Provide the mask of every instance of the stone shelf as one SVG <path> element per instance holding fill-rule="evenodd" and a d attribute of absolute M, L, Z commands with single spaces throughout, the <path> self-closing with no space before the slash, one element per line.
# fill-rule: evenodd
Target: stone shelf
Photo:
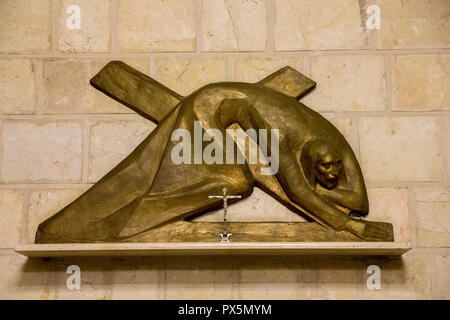
<path fill-rule="evenodd" d="M 355 255 L 366 256 L 370 255 L 385 256 L 399 256 L 411 249 L 410 243 L 406 242 L 399 243 L 385 242 L 286 242 L 282 243 L 268 242 L 261 243 L 249 242 L 236 242 L 227 244 L 217 243 L 128 243 L 106 244 L 99 243 L 89 244 L 40 244 L 20 245 L 15 248 L 15 252 L 31 258 L 70 257 L 128 256 L 184 256 L 201 255 L 205 256 L 222 255 L 267 255 L 275 256 L 290 255 Z"/>

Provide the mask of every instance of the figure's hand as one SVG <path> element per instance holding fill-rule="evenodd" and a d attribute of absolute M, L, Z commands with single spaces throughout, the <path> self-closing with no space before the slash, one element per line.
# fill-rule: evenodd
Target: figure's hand
<path fill-rule="evenodd" d="M 348 214 L 352 211 L 350 209 L 342 206 L 336 203 L 333 199 L 329 197 L 331 191 L 325 188 L 319 184 L 316 184 L 316 186 L 315 190 L 317 194 L 329 201 L 341 211 L 347 214 Z"/>
<path fill-rule="evenodd" d="M 315 189 L 318 194 L 322 196 L 325 196 L 327 191 L 328 191 L 327 189 L 322 186 L 318 183 L 316 183 Z"/>
<path fill-rule="evenodd" d="M 351 219 L 345 224 L 343 229 L 350 232 L 355 235 L 364 240 L 369 241 L 393 241 L 393 231 L 391 223 L 375 222 L 367 221 L 355 219 Z"/>

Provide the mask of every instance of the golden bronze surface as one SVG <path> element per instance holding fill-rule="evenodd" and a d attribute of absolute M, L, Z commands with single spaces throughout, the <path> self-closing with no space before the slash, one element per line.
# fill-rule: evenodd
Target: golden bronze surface
<path fill-rule="evenodd" d="M 235 241 L 393 241 L 392 225 L 384 222 L 372 222 L 356 218 L 366 216 L 369 210 L 366 188 L 359 164 L 349 144 L 338 130 L 322 116 L 297 100 L 315 87 L 316 83 L 288 66 L 257 83 L 223 82 L 206 85 L 186 97 L 181 96 L 147 76 L 119 61 L 113 61 L 106 65 L 90 82 L 94 87 L 127 106 L 158 125 L 135 150 L 80 197 L 38 226 L 35 243 L 112 242 L 151 242 L 220 241 L 217 235 L 222 229 L 221 224 L 190 222 L 195 217 L 222 206 L 222 200 L 207 197 L 227 188 L 229 194 L 248 197 L 256 185 L 294 212 L 307 218 L 311 222 L 297 223 L 228 223 Z M 225 136 L 228 128 L 279 130 L 279 168 L 275 175 L 262 175 L 259 164 L 246 163 L 220 164 L 175 164 L 170 155 L 177 144 L 170 138 L 175 129 L 185 129 L 194 136 L 196 120 L 202 123 L 202 130 L 217 129 Z M 191 150 L 197 147 L 191 141 Z M 241 199 L 231 199 L 231 203 Z"/>

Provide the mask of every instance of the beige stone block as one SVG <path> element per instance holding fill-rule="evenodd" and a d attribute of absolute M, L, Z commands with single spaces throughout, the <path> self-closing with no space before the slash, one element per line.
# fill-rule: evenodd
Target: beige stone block
<path fill-rule="evenodd" d="M 442 179 L 442 157 L 440 148 L 439 127 L 439 119 L 431 117 L 397 117 L 393 118 L 362 118 L 359 125 L 360 147 L 360 161 L 365 178 L 369 181 L 438 181 Z"/>
<path fill-rule="evenodd" d="M 107 173 L 129 154 L 155 127 L 154 123 L 144 119 L 139 120 L 103 121 L 98 121 L 92 124 L 89 131 L 90 140 L 89 141 L 89 156 L 88 179 L 91 182 L 95 182 Z"/>
<path fill-rule="evenodd" d="M 28 114 L 35 113 L 36 109 L 37 97 L 36 83 L 37 75 L 37 62 L 27 59 L 12 59 L 10 60 L 0 60 L 0 113 L 5 114 Z"/>
<path fill-rule="evenodd" d="M 20 243 L 22 231 L 24 202 L 25 192 L 24 190 L 8 190 L 0 189 L 0 215 L 1 219 L 0 230 L 0 248 L 13 248 Z"/>
<path fill-rule="evenodd" d="M 51 280 L 53 272 L 52 262 L 41 260 L 43 259 L 29 259 L 16 253 L 11 250 L 0 250 L 0 268 L 2 271 L 0 274 L 0 299 L 12 300 L 39 299 L 47 299 L 52 298 L 53 290 Z"/>
<path fill-rule="evenodd" d="M 231 267 L 225 267 L 230 265 L 228 259 L 224 257 L 192 257 L 183 257 L 182 259 L 178 258 L 166 258 L 165 287 L 165 299 L 213 299 L 228 300 L 232 298 L 232 271 Z"/>
<path fill-rule="evenodd" d="M 379 299 L 383 300 L 414 299 L 430 299 L 431 269 L 431 262 L 428 253 L 423 253 L 412 251 L 408 252 L 399 258 L 387 259 L 368 258 L 361 260 L 359 268 L 360 274 L 358 281 L 361 285 L 362 294 L 361 299 Z M 369 289 L 367 285 L 368 278 L 373 274 L 367 272 L 367 268 L 371 265 L 375 265 L 379 266 L 381 274 L 380 281 L 381 289 Z"/>
<path fill-rule="evenodd" d="M 310 78 L 317 82 L 317 86 L 308 96 L 312 109 L 319 111 L 377 111 L 386 109 L 386 93 L 384 59 L 382 56 L 374 56 L 364 55 L 333 56 L 319 56 L 310 58 Z"/>
<path fill-rule="evenodd" d="M 416 237 L 417 245 L 421 247 L 450 247 L 450 218 L 449 214 L 450 210 L 450 188 L 424 188 L 422 189 L 415 189 L 416 195 Z"/>
<path fill-rule="evenodd" d="M 299 260 L 289 259 L 283 260 L 276 258 L 263 258 L 258 260 L 258 263 L 252 263 L 241 259 L 237 264 L 238 271 L 237 284 L 237 289 L 235 294 L 235 298 L 240 299 L 264 300 L 271 299 L 310 299 L 315 297 L 315 273 L 310 264 L 304 260 Z"/>
<path fill-rule="evenodd" d="M 103 300 L 109 298 L 109 285 L 107 275 L 110 271 L 113 262 L 112 259 L 106 258 L 94 258 L 90 259 L 76 258 L 65 258 L 56 260 L 54 268 L 55 272 L 54 276 L 55 290 L 54 295 L 51 299 L 66 300 Z M 80 269 L 80 274 L 81 278 L 80 289 L 69 289 L 67 285 L 67 279 L 74 273 L 67 273 L 67 268 L 72 265 L 78 266 Z"/>
<path fill-rule="evenodd" d="M 27 232 L 27 243 L 34 243 L 35 236 L 38 225 L 56 213 L 83 193 L 88 187 L 78 187 L 80 188 L 56 189 L 38 189 L 30 191 L 28 211 Z"/>
<path fill-rule="evenodd" d="M 450 278 L 448 275 L 450 268 L 450 254 L 434 254 L 434 266 L 432 274 L 433 279 L 432 290 L 432 299 L 450 300 Z"/>
<path fill-rule="evenodd" d="M 209 0 L 202 3 L 203 50 L 208 51 L 264 51 L 266 44 L 267 0 L 246 1 L 238 0 Z"/>
<path fill-rule="evenodd" d="M 227 79 L 227 63 L 225 58 L 156 58 L 156 79 L 166 86 L 182 95 L 187 95 L 207 84 L 214 82 L 223 81 Z"/>
<path fill-rule="evenodd" d="M 351 118 L 335 118 L 332 116 L 324 115 L 341 133 L 350 144 L 352 144 L 353 143 L 352 138 L 352 122 L 353 122 Z"/>
<path fill-rule="evenodd" d="M 450 13 L 450 7 L 447 0 L 432 0 L 428 1 L 416 0 L 400 1 L 402 0 L 380 0 L 381 18 L 381 28 L 378 35 L 378 48 L 387 49 L 414 48 L 448 48 L 450 45 L 450 23 L 448 17 Z"/>
<path fill-rule="evenodd" d="M 90 79 L 98 73 L 110 60 L 104 59 L 67 59 L 55 60 L 51 59 L 44 61 L 43 67 L 44 79 L 44 113 L 55 114 L 78 113 L 132 113 L 133 111 L 117 102 L 96 89 L 89 84 Z M 140 58 L 122 59 L 121 60 L 142 72 L 148 74 L 150 59 Z"/>
<path fill-rule="evenodd" d="M 407 190 L 403 188 L 369 188 L 368 191 L 370 212 L 366 220 L 388 222 L 393 224 L 394 236 L 395 242 L 406 242 L 410 241 L 410 235 L 408 211 L 407 198 Z"/>
<path fill-rule="evenodd" d="M 303 57 L 284 57 L 275 56 L 271 57 L 251 57 L 237 58 L 234 62 L 234 81 L 251 82 L 257 82 L 284 67 L 289 66 L 300 72 L 303 72 Z"/>
<path fill-rule="evenodd" d="M 450 171 L 450 117 L 447 117 L 447 119 L 446 130 L 444 130 L 446 138 L 446 143 L 447 159 L 446 164 L 447 176 Z M 442 123 L 444 122 L 443 120 Z M 445 140 L 444 143 L 445 145 Z"/>
<path fill-rule="evenodd" d="M 255 186 L 253 193 L 247 198 L 230 205 L 227 214 L 227 220 L 230 222 L 276 222 L 299 221 L 307 221 L 291 211 L 279 202 Z M 196 221 L 213 222 L 223 222 L 223 209 L 218 209 L 204 215 L 194 220 Z"/>
<path fill-rule="evenodd" d="M 357 281 L 356 262 L 352 260 L 333 260 L 327 259 L 325 260 L 319 260 L 314 263 L 317 274 L 317 299 L 333 300 L 338 299 L 342 300 L 357 299 Z"/>
<path fill-rule="evenodd" d="M 113 259 L 113 264 L 111 280 L 111 299 L 117 300 L 132 299 L 134 300 L 149 299 L 153 300 L 160 299 L 164 296 L 164 284 L 160 282 L 159 272 L 162 262 L 159 258 L 132 258 L 128 257 L 124 259 L 119 258 Z"/>
<path fill-rule="evenodd" d="M 407 55 L 394 57 L 394 97 L 393 108 L 396 110 L 409 110 L 418 111 L 429 110 L 450 109 L 450 55 Z"/>
<path fill-rule="evenodd" d="M 1 178 L 4 183 L 25 182 L 33 183 L 46 182 L 75 182 L 80 181 L 82 170 L 82 123 L 75 121 L 46 121 L 42 120 L 32 121 L 4 121 L 2 134 L 1 173 Z"/>
<path fill-rule="evenodd" d="M 0 1 L 0 52 L 19 53 L 34 52 L 48 52 L 51 46 L 51 0 L 13 0 L 11 1 Z"/>
<path fill-rule="evenodd" d="M 194 0 L 170 0 L 166 1 L 154 0 L 120 0 L 118 6 L 118 41 L 120 50 L 128 52 L 192 51 L 196 50 L 196 34 Z"/>
<path fill-rule="evenodd" d="M 415 189 L 415 195 L 416 201 L 423 202 L 449 202 L 450 200 L 450 188 L 444 188 L 431 187 L 427 188 L 419 188 Z"/>
<path fill-rule="evenodd" d="M 59 0 L 59 14 L 57 26 L 57 47 L 58 51 L 67 53 L 86 52 L 110 52 L 110 30 L 111 0 L 98 0 L 94 1 L 82 0 Z M 80 29 L 68 29 L 67 22 L 72 13 L 67 13 L 67 9 L 72 5 L 77 5 L 80 9 Z"/>
<path fill-rule="evenodd" d="M 284 50 L 316 50 L 339 49 L 359 49 L 368 47 L 368 34 L 364 29 L 361 16 L 359 1 L 355 0 L 320 0 L 316 1 L 302 0 L 293 1 L 275 0 L 275 49 L 279 51 Z"/>

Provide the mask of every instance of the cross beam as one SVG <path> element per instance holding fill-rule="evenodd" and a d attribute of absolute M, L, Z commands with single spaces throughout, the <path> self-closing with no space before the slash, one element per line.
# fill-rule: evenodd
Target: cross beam
<path fill-rule="evenodd" d="M 183 97 L 150 77 L 120 61 L 111 61 L 101 71 L 90 80 L 92 86 L 124 105 L 135 111 L 144 117 L 156 123 L 158 123 L 173 110 Z M 290 67 L 284 67 L 260 81 L 256 85 L 261 85 L 272 89 L 297 99 L 299 99 L 308 93 L 315 87 L 316 83 L 310 79 Z"/>
<path fill-rule="evenodd" d="M 294 98 L 299 99 L 307 94 L 316 86 L 316 82 L 315 82 L 296 70 L 288 66 L 287 66 L 270 75 L 257 83 L 259 84 L 272 89 Z"/>
<path fill-rule="evenodd" d="M 111 61 L 101 71 L 90 80 L 90 84 L 97 89 L 124 105 L 135 111 L 144 117 L 158 124 L 168 113 L 173 110 L 183 97 L 146 75 L 120 61 Z"/>

